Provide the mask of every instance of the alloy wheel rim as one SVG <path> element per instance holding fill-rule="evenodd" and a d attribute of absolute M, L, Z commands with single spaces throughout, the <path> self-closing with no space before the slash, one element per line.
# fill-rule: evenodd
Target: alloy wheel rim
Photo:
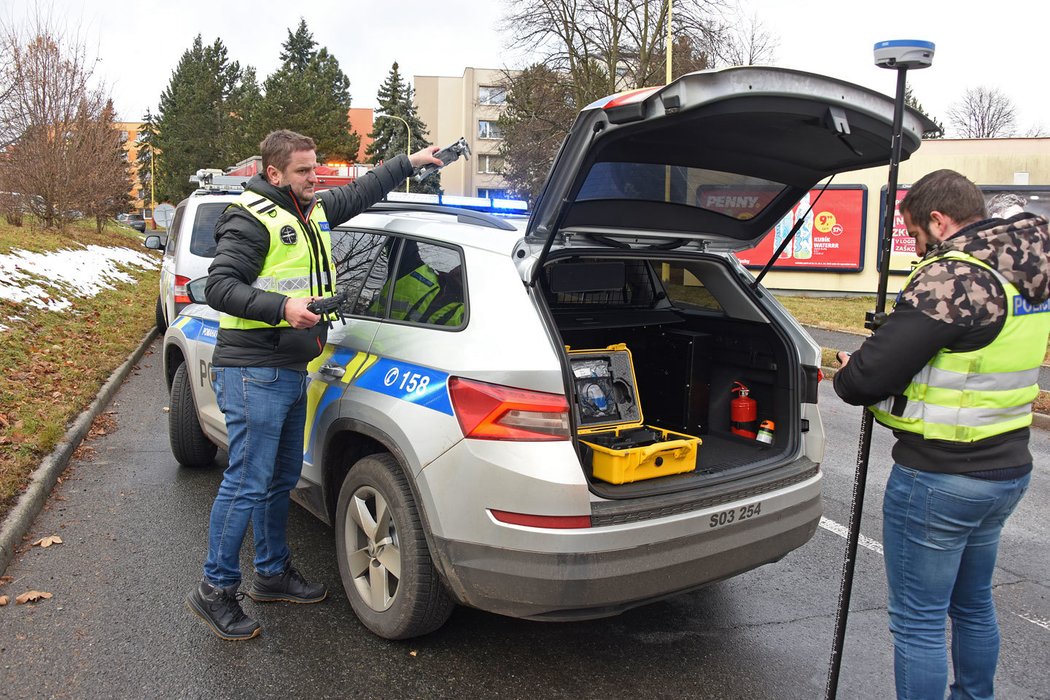
<path fill-rule="evenodd" d="M 398 535 L 389 504 L 382 494 L 372 487 L 364 486 L 354 492 L 350 500 L 345 526 L 346 546 L 348 566 L 354 586 L 363 602 L 377 612 L 385 611 L 393 604 L 400 586 L 401 570 L 401 557 Z"/>

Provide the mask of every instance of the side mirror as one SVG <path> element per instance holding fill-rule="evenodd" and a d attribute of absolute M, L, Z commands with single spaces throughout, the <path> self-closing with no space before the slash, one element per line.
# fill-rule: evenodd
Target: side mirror
<path fill-rule="evenodd" d="M 153 234 L 146 236 L 143 242 L 145 248 L 157 250 L 163 250 L 164 246 L 164 243 L 159 235 Z"/>
<path fill-rule="evenodd" d="M 204 276 L 193 280 L 187 284 L 186 289 L 191 302 L 195 304 L 206 304 L 205 289 L 208 277 Z"/>

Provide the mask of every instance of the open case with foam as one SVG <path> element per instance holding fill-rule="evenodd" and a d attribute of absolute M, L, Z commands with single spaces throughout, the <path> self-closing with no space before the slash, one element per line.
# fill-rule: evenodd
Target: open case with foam
<path fill-rule="evenodd" d="M 615 484 L 620 484 L 687 472 L 695 470 L 700 438 L 645 424 L 630 350 L 622 343 L 601 349 L 568 350 L 575 392 L 575 407 L 581 456 L 596 478 Z"/>

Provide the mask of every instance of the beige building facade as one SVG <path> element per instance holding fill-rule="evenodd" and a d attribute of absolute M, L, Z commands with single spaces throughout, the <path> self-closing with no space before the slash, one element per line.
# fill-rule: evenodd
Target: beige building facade
<path fill-rule="evenodd" d="M 453 195 L 491 197 L 508 197 L 507 183 L 501 175 L 502 161 L 499 150 L 502 139 L 497 122 L 505 106 L 505 93 L 499 86 L 503 81 L 504 71 L 494 69 L 466 68 L 461 76 L 414 76 L 413 83 L 418 116 L 429 129 L 429 141 L 443 148 L 464 136 L 473 154 L 469 160 L 462 159 L 446 167 L 441 174 L 441 186 L 446 194 Z"/>

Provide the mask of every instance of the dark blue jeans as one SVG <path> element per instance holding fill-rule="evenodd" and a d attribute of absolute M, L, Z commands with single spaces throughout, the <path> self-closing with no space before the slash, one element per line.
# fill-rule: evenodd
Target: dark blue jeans
<path fill-rule="evenodd" d="M 947 685 L 946 618 L 952 619 L 952 662 L 955 680 L 950 695 L 951 699 L 991 700 L 1000 640 L 992 593 L 992 580 L 1002 526 L 1026 492 L 1031 474 L 1014 480 L 996 481 L 919 471 L 894 464 L 885 492 L 883 534 L 889 596 L 888 609 L 895 650 L 894 664 L 897 696 L 901 700 L 944 700 Z"/>
<path fill-rule="evenodd" d="M 241 582 L 239 554 L 250 521 L 253 527 L 255 546 L 254 570 L 267 577 L 284 571 L 289 558 L 286 535 L 290 491 L 297 484 L 303 464 L 303 446 L 306 411 L 306 372 L 282 368 L 244 367 L 214 368 L 213 384 L 219 409 L 224 413 L 228 436 L 229 463 L 211 511 L 207 559 L 204 568 L 204 577 L 211 584 L 226 587 Z"/>

